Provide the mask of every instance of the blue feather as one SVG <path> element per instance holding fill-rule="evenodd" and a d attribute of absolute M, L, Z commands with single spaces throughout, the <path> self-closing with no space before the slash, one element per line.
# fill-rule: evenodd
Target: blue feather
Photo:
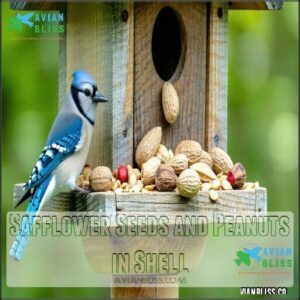
<path fill-rule="evenodd" d="M 39 210 L 42 199 L 46 192 L 52 176 L 51 174 L 60 163 L 76 151 L 76 148 L 80 140 L 82 127 L 82 120 L 76 115 L 68 115 L 64 118 L 67 122 L 65 127 L 59 127 L 65 124 L 60 122 L 60 117 L 57 118 L 53 126 L 47 141 L 46 146 L 43 150 L 34 168 L 28 181 L 23 188 L 26 190 L 34 189 L 29 205 L 26 211 L 26 216 L 22 221 L 19 232 L 12 246 L 10 253 L 16 260 L 20 260 L 22 258 L 23 252 L 30 234 L 33 225 L 35 221 L 35 217 Z"/>
<path fill-rule="evenodd" d="M 40 207 L 41 202 L 43 197 L 47 191 L 48 185 L 52 177 L 53 176 L 48 176 L 35 190 L 33 194 L 30 202 L 28 207 L 26 211 L 26 215 L 22 217 L 22 222 L 20 226 L 19 232 L 11 248 L 10 252 L 10 256 L 14 257 L 18 262 L 22 257 L 26 244 L 31 232 L 32 227 L 35 221 L 36 215 Z"/>
<path fill-rule="evenodd" d="M 82 127 L 82 120 L 76 115 L 72 114 L 68 114 L 61 118 L 60 115 L 57 117 L 51 130 L 45 146 L 34 167 L 28 181 L 25 185 L 23 189 L 28 190 L 36 186 L 40 183 L 65 159 L 70 155 L 75 152 L 77 146 L 80 140 Z"/>
<path fill-rule="evenodd" d="M 76 87 L 76 88 L 80 88 L 80 86 L 84 83 L 88 83 L 94 86 L 96 86 L 96 82 L 95 80 L 90 74 L 83 70 L 78 70 L 74 72 L 72 76 L 73 76 L 73 80 L 72 85 Z"/>
<path fill-rule="evenodd" d="M 36 186 L 44 180 L 63 160 L 70 155 L 75 152 L 77 146 L 80 140 L 81 134 L 81 130 L 77 130 L 71 134 L 69 134 L 61 139 L 54 142 L 44 148 L 35 166 L 32 171 L 31 175 L 27 183 L 25 184 L 24 189 L 28 190 Z"/>

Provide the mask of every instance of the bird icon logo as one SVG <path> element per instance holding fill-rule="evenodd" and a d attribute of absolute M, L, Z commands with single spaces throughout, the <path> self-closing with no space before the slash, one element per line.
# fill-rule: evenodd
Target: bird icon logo
<path fill-rule="evenodd" d="M 24 15 L 18 14 L 17 14 L 16 18 L 22 22 L 20 23 L 22 23 L 29 26 L 29 27 L 33 27 L 34 23 L 30 21 L 30 20 L 33 15 L 33 13 L 28 13 Z"/>
<path fill-rule="evenodd" d="M 255 263 L 259 263 L 261 260 L 261 256 L 259 256 L 259 252 L 260 252 L 262 248 L 258 246 L 257 246 L 253 248 L 243 248 L 243 250 L 240 250 L 236 252 L 236 254 L 237 258 L 235 259 L 234 260 L 237 266 L 241 266 L 242 265 L 246 266 L 250 266 L 252 261 L 252 259 Z"/>
<path fill-rule="evenodd" d="M 28 13 L 24 15 L 22 15 L 18 13 L 15 17 L 10 17 L 9 24 L 9 29 L 11 30 L 15 30 L 21 31 L 23 28 L 23 24 L 24 24 L 31 28 L 33 27 L 34 23 L 31 21 L 30 20 L 34 14 L 35 13 Z"/>

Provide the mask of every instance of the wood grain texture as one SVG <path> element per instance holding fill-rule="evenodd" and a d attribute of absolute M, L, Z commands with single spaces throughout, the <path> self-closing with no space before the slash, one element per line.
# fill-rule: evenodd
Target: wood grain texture
<path fill-rule="evenodd" d="M 73 192 L 69 193 L 63 193 L 59 194 L 51 199 L 48 203 L 45 204 L 41 210 L 44 211 L 86 211 L 88 208 L 86 203 L 87 203 L 84 195 L 79 193 Z M 19 183 L 21 184 L 16 184 L 14 187 L 14 206 L 15 206 L 25 193 L 23 189 L 23 187 L 25 183 Z"/>
<path fill-rule="evenodd" d="M 134 84 L 133 79 L 133 55 L 134 51 L 133 47 L 134 41 L 134 8 L 133 3 L 124 3 L 113 3 L 113 32 L 112 36 L 113 66 L 112 92 L 113 110 L 112 124 L 113 130 L 112 151 L 112 162 L 113 168 L 116 168 L 122 164 L 133 164 L 133 88 Z M 123 21 L 121 17 L 123 13 Z"/>
<path fill-rule="evenodd" d="M 94 133 L 87 162 L 90 166 L 104 165 L 114 168 L 121 164 L 131 164 L 133 157 L 133 55 L 133 34 L 134 24 L 133 3 L 72 3 L 67 5 L 67 26 L 66 49 L 66 77 L 69 81 L 74 70 L 81 68 L 86 70 L 95 76 L 100 91 L 109 99 L 108 103 L 98 105 L 97 109 Z M 124 10 L 129 14 L 126 22 L 122 20 L 121 15 Z"/>
<path fill-rule="evenodd" d="M 263 10 L 268 9 L 267 5 L 266 5 L 265 1 L 244 2 L 235 1 L 233 1 L 229 3 L 229 9 L 236 10 Z"/>
<path fill-rule="evenodd" d="M 18 0 L 11 0 L 9 1 L 10 7 L 11 9 L 18 10 L 57 10 L 60 3 L 58 2 L 64 2 L 62 1 L 55 1 L 51 2 L 49 1 L 45 2 L 43 1 L 36 1 Z"/>
<path fill-rule="evenodd" d="M 267 212 L 267 190 L 265 189 L 257 189 L 256 192 L 256 211 L 261 212 Z"/>
<path fill-rule="evenodd" d="M 174 211 L 193 211 L 204 212 L 227 211 L 233 213 L 245 211 L 260 212 L 267 212 L 267 190 L 264 188 L 257 188 L 259 189 L 247 190 L 218 191 L 219 198 L 217 202 L 212 202 L 209 198 L 208 192 L 199 192 L 198 195 L 191 199 L 187 199 L 174 192 L 158 192 L 136 193 L 126 193 L 118 194 L 111 192 L 105 192 L 91 193 L 87 195 L 86 199 L 79 193 L 61 194 L 55 197 L 48 205 L 43 208 L 44 211 L 48 210 L 52 211 L 56 210 L 73 211 L 79 210 L 98 211 L 113 215 L 119 212 L 133 211 L 137 212 L 156 212 L 159 214 L 166 211 L 170 212 Z M 15 205 L 25 192 L 21 189 L 25 184 L 17 184 L 14 188 L 14 203 Z"/>
<path fill-rule="evenodd" d="M 227 3 L 223 2 L 215 2 L 207 5 L 209 6 L 208 45 L 207 70 L 206 121 L 206 149 L 208 150 L 215 146 L 220 147 L 225 150 L 227 149 L 227 88 L 228 74 L 227 69 L 228 57 L 227 53 L 228 41 L 227 30 L 228 32 L 228 12 Z"/>
<path fill-rule="evenodd" d="M 234 9 L 241 10 L 239 9 L 250 10 L 256 10 L 277 9 L 281 9 L 283 4 L 283 0 L 272 0 L 270 1 L 254 1 L 250 2 L 234 1 L 229 2 L 229 9 Z M 63 1 L 48 2 L 38 1 L 15 0 L 10 0 L 10 6 L 12 9 L 19 10 L 44 10 L 53 9 L 57 3 L 58 2 L 65 2 Z"/>
<path fill-rule="evenodd" d="M 229 2 L 229 9 L 238 10 L 277 10 L 282 9 L 283 3 L 285 1 L 281 0 L 272 0 L 268 1 L 254 1 L 250 2 L 234 1 Z"/>
<path fill-rule="evenodd" d="M 112 166 L 112 91 L 112 73 L 113 69 L 112 52 L 112 30 L 113 26 L 112 11 L 112 3 L 67 3 L 67 26 L 66 49 L 66 74 L 67 82 L 70 82 L 73 72 L 78 69 L 84 69 L 93 75 L 97 83 L 99 91 L 106 96 L 110 101 L 107 103 L 100 103 L 97 107 L 94 132 L 87 161 L 91 166 L 101 165 Z M 68 84 L 67 89 L 70 89 Z"/>
<path fill-rule="evenodd" d="M 204 144 L 205 124 L 206 54 L 206 4 L 202 3 L 135 3 L 135 47 L 134 54 L 135 62 L 134 79 L 135 83 L 134 92 L 134 147 L 136 148 L 141 139 L 147 131 L 156 126 L 162 126 L 163 132 L 163 136 L 162 143 L 166 145 L 170 148 L 174 148 L 179 141 L 185 139 L 194 139 Z M 167 5 L 171 7 L 177 12 L 181 19 L 184 35 L 185 60 L 182 72 L 178 80 L 171 81 L 177 91 L 180 103 L 180 112 L 175 124 L 171 125 L 167 123 L 163 115 L 161 95 L 163 82 L 157 73 L 153 63 L 151 47 L 152 35 L 152 30 L 157 16 L 161 9 Z"/>

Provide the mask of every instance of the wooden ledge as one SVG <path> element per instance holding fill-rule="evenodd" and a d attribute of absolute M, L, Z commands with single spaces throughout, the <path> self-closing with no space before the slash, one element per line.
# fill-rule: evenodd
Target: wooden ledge
<path fill-rule="evenodd" d="M 244 190 L 218 191 L 219 198 L 216 202 L 212 202 L 209 198 L 208 192 L 199 192 L 198 195 L 190 199 L 186 199 L 175 192 L 161 192 L 131 193 L 125 193 L 117 194 L 113 192 L 109 192 L 89 193 L 85 199 L 82 194 L 73 192 L 69 194 L 61 194 L 55 197 L 44 206 L 43 211 L 101 211 L 110 214 L 115 214 L 122 211 L 151 212 L 179 212 L 187 211 L 210 212 L 230 212 L 232 213 L 246 211 L 259 212 L 263 212 L 267 211 L 267 190 L 264 188 L 249 190 Z M 24 184 L 17 184 L 14 188 L 14 203 L 17 203 L 24 193 L 22 189 Z"/>

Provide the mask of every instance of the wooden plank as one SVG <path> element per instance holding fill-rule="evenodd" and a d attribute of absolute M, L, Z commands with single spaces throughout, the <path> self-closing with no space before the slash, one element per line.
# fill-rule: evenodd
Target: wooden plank
<path fill-rule="evenodd" d="M 240 1 L 233 1 L 229 2 L 229 9 L 236 10 L 275 10 L 282 9 L 283 4 L 283 0 L 273 0 L 269 1 L 254 1 L 250 2 Z"/>
<path fill-rule="evenodd" d="M 113 134 L 112 149 L 113 153 L 112 158 L 112 165 L 114 169 L 123 164 L 133 164 L 133 84 L 133 68 L 134 64 L 133 59 L 134 47 L 134 6 L 133 2 L 129 3 L 123 2 L 121 3 L 113 3 L 113 15 L 114 19 L 113 24 L 113 33 L 112 37 L 113 49 L 113 74 L 112 91 L 113 111 L 112 124 Z"/>
<path fill-rule="evenodd" d="M 67 82 L 69 82 L 74 71 L 78 69 L 84 69 L 94 76 L 99 88 L 100 92 L 106 96 L 110 101 L 107 103 L 98 105 L 95 120 L 95 125 L 94 132 L 87 161 L 92 167 L 100 165 L 112 166 L 112 127 L 111 123 L 112 119 L 112 45 L 112 3 L 67 3 L 67 24 L 66 53 L 66 74 Z"/>
<path fill-rule="evenodd" d="M 109 103 L 98 104 L 93 138 L 87 162 L 90 166 L 104 165 L 114 168 L 121 164 L 131 164 L 133 156 L 132 152 L 133 138 L 133 35 L 134 16 L 133 11 L 133 3 L 67 3 L 67 10 L 66 66 L 66 77 L 69 81 L 74 70 L 81 68 L 85 69 L 95 76 L 100 91 L 109 99 Z M 127 20 L 121 18 L 123 12 L 128 14 Z"/>
<path fill-rule="evenodd" d="M 196 196 L 191 199 L 182 198 L 177 192 L 158 192 L 136 193 L 124 193 L 118 194 L 111 192 L 90 193 L 85 200 L 82 196 L 82 194 L 76 193 L 69 194 L 69 196 L 61 194 L 53 199 L 43 210 L 49 209 L 52 211 L 61 206 L 61 210 L 69 210 L 73 211 L 77 210 L 98 211 L 110 214 L 114 214 L 118 211 L 154 212 L 175 211 L 224 211 L 237 212 L 248 211 L 267 212 L 267 190 L 264 188 L 257 188 L 259 189 L 247 190 L 218 191 L 219 198 L 217 202 L 212 202 L 209 198 L 208 192 L 199 192 Z M 24 193 L 22 189 L 24 184 L 17 184 L 14 188 L 14 204 L 17 203 Z"/>
<path fill-rule="evenodd" d="M 54 2 L 46 1 L 48 2 L 40 1 L 36 1 L 18 0 L 11 0 L 9 1 L 10 7 L 11 9 L 18 10 L 57 10 L 59 6 L 60 3 L 58 2 L 65 2 L 61 0 L 53 1 Z"/>
<path fill-rule="evenodd" d="M 267 191 L 268 190 L 264 189 L 259 188 L 261 189 L 256 189 L 256 211 L 261 212 L 266 212 L 267 214 Z"/>
<path fill-rule="evenodd" d="M 135 79 L 134 106 L 134 147 L 136 147 L 145 133 L 154 126 L 162 126 L 163 132 L 163 136 L 162 143 L 173 149 L 180 140 L 187 139 L 195 139 L 204 145 L 205 123 L 205 113 L 206 49 L 206 16 L 207 12 L 205 3 L 135 3 L 135 51 L 134 56 L 135 60 L 134 81 Z M 171 125 L 165 121 L 162 109 L 161 100 L 161 91 L 163 82 L 157 73 L 153 63 L 151 46 L 153 26 L 157 16 L 161 9 L 167 5 L 170 6 L 177 12 L 181 19 L 183 24 L 185 56 L 184 64 L 182 72 L 178 79 L 171 80 L 176 88 L 180 102 L 180 112 L 175 124 Z"/>
<path fill-rule="evenodd" d="M 251 190 L 247 191 L 241 190 L 236 190 L 232 191 L 218 191 L 219 197 L 218 202 L 212 202 L 209 198 L 208 192 L 201 192 L 196 196 L 191 199 L 182 198 L 178 193 L 173 192 L 169 193 L 154 192 L 144 193 L 116 194 L 117 209 L 119 211 L 142 211 L 151 212 L 170 211 L 168 212 L 177 211 L 212 211 L 225 211 L 233 213 L 245 211 L 256 211 L 257 207 L 256 190 Z M 266 201 L 266 190 L 262 188 L 259 189 L 260 193 L 261 201 Z"/>
<path fill-rule="evenodd" d="M 255 1 L 250 2 L 240 1 L 229 1 L 229 9 L 238 10 L 244 9 L 245 10 L 265 10 L 269 9 L 272 10 L 281 9 L 283 5 L 283 0 L 260 1 Z M 35 1 L 19 0 L 10 0 L 10 8 L 17 10 L 47 10 L 54 9 L 57 2 L 63 2 L 65 1 L 59 0 L 52 2 Z"/>
<path fill-rule="evenodd" d="M 228 27 L 228 12 L 227 3 L 223 2 L 214 2 L 209 5 L 208 40 L 207 72 L 206 121 L 206 150 L 216 146 L 220 147 L 226 151 L 227 145 L 227 84 L 228 76 L 227 67 L 228 57 L 227 53 L 228 39 L 227 35 Z"/>
<path fill-rule="evenodd" d="M 42 211 L 86 211 L 87 209 L 86 201 L 82 194 L 76 193 L 77 192 L 73 192 L 71 193 L 62 193 L 54 197 L 47 203 L 46 203 L 42 209 Z M 26 192 L 23 189 L 24 183 L 19 183 L 21 184 L 16 184 L 14 187 L 14 207 Z"/>
<path fill-rule="evenodd" d="M 111 192 L 102 193 L 98 192 L 100 193 L 90 193 L 87 198 L 86 200 L 87 206 L 87 211 L 98 211 L 103 213 L 104 214 L 109 215 L 114 217 L 116 214 L 117 209 L 116 206 L 116 198 L 115 193 Z"/>

